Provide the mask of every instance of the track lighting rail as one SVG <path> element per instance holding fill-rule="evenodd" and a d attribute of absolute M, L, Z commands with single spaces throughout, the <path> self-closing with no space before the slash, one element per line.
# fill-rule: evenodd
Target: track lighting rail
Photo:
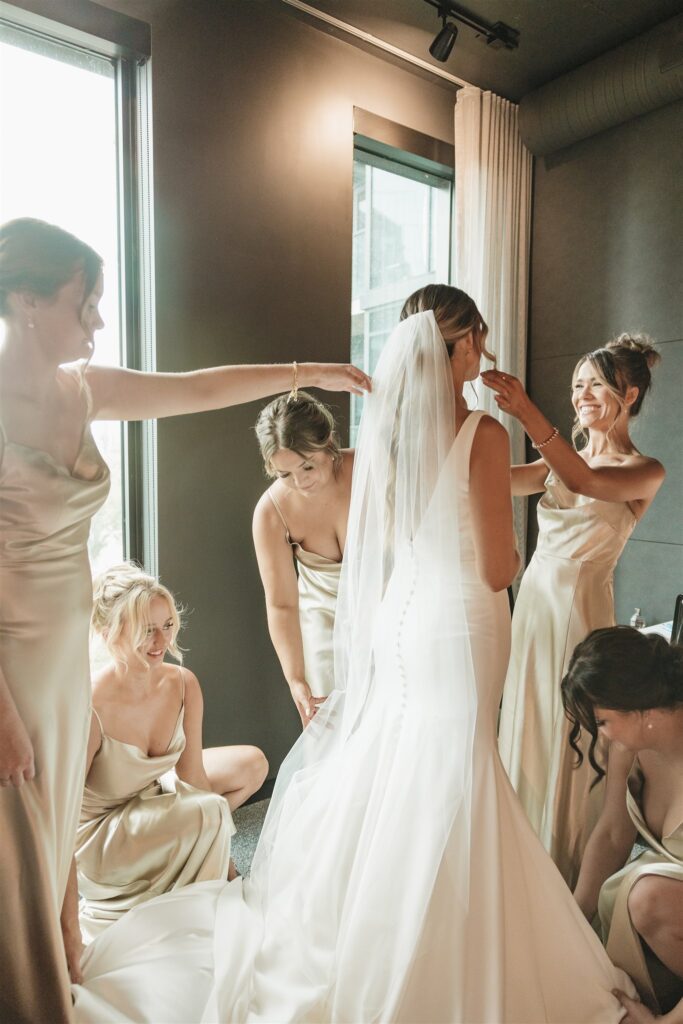
<path fill-rule="evenodd" d="M 493 49 L 499 49 L 503 48 L 511 50 L 516 49 L 519 44 L 519 31 L 501 21 L 491 24 L 477 19 L 468 12 L 458 7 L 449 0 L 424 0 L 428 4 L 437 9 L 442 19 L 452 18 L 472 29 L 479 35 L 483 36 L 487 44 Z"/>

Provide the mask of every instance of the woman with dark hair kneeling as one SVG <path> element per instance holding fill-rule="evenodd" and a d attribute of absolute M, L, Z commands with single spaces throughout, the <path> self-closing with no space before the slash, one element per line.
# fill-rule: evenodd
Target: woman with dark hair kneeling
<path fill-rule="evenodd" d="M 588 757 L 599 780 L 606 773 L 595 754 L 600 736 L 610 742 L 604 807 L 587 845 L 574 896 L 589 920 L 598 910 L 608 953 L 613 962 L 631 975 L 644 1001 L 654 1008 L 668 1009 L 683 996 L 683 741 L 683 647 L 671 647 L 658 635 L 645 635 L 627 626 L 595 630 L 576 648 L 561 686 L 565 711 L 573 725 L 569 739 L 581 763 L 583 756 L 577 742 L 582 728 L 591 736 Z M 649 847 L 632 862 L 627 863 L 637 832 Z M 683 1006 L 674 1011 L 673 1020 L 683 1019 Z M 634 1020 L 648 1019 L 639 1010 Z"/>

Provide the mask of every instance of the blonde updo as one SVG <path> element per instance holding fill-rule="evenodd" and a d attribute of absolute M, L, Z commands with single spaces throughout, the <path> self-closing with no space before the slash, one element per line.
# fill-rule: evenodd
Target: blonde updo
<path fill-rule="evenodd" d="M 312 453 L 326 451 L 332 457 L 335 469 L 340 465 L 342 456 L 335 420 L 330 409 L 305 391 L 299 391 L 296 400 L 284 395 L 272 401 L 261 410 L 256 422 L 255 431 L 267 475 L 275 478 L 276 473 L 272 465 L 272 459 L 279 451 L 289 450 L 304 458 Z"/>
<path fill-rule="evenodd" d="M 147 663 L 137 652 L 147 640 L 151 602 L 157 598 L 165 599 L 169 606 L 172 629 L 168 650 L 178 662 L 182 663 L 182 652 L 176 643 L 182 622 L 172 593 L 156 579 L 146 574 L 134 563 L 122 563 L 111 568 L 95 578 L 91 622 L 91 632 L 100 637 L 109 653 L 116 662 L 127 668 L 128 663 L 122 642 L 123 631 L 128 627 L 127 643 L 136 653 L 136 657 L 145 668 L 149 667 Z"/>
<path fill-rule="evenodd" d="M 651 370 L 661 361 L 661 356 L 654 346 L 652 339 L 644 334 L 623 333 L 611 340 L 604 346 L 584 355 L 575 366 L 572 378 L 573 384 L 580 369 L 585 362 L 589 362 L 596 376 L 616 400 L 621 411 L 626 408 L 625 399 L 628 389 L 635 386 L 638 390 L 638 396 L 628 408 L 629 419 L 635 417 L 639 414 L 644 399 L 652 384 Z M 576 418 L 572 430 L 572 437 L 575 443 L 579 437 L 588 437 Z"/>
<path fill-rule="evenodd" d="M 472 332 L 477 353 L 495 364 L 497 358 L 486 349 L 485 345 L 489 330 L 475 302 L 467 293 L 456 287 L 442 284 L 430 284 L 412 293 L 405 302 L 400 314 L 400 321 L 417 313 L 432 310 L 440 331 L 446 344 L 449 359 L 452 357 L 455 345 L 459 339 Z"/>

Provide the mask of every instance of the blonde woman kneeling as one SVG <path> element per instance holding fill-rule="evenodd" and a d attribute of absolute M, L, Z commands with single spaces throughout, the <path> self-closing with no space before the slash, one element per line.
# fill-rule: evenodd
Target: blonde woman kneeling
<path fill-rule="evenodd" d="M 192 882 L 235 877 L 229 850 L 234 829 L 231 813 L 262 781 L 268 766 L 262 753 L 254 747 L 213 748 L 207 760 L 215 770 L 213 787 L 202 757 L 202 694 L 197 678 L 189 669 L 163 661 L 166 651 L 182 662 L 177 640 L 181 620 L 171 592 L 133 565 L 124 564 L 111 569 L 96 580 L 92 628 L 103 640 L 113 660 L 96 675 L 93 682 L 93 704 L 82 809 L 76 843 L 78 886 L 81 896 L 80 929 L 87 942 L 137 904 Z M 71 968 L 78 959 L 80 940 L 77 930 L 75 881 L 74 877 L 62 917 Z M 213 791 L 216 785 L 229 788 L 225 796 Z"/>

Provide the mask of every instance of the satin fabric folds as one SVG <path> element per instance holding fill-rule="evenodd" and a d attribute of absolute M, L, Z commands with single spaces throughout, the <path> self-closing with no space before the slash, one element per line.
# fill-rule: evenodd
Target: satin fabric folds
<path fill-rule="evenodd" d="M 341 563 L 307 550 L 300 544 L 292 539 L 281 507 L 270 489 L 268 495 L 282 521 L 286 540 L 291 547 L 297 573 L 299 622 L 304 656 L 305 676 L 314 696 L 328 696 L 334 688 L 334 625 L 341 570 Z"/>
<path fill-rule="evenodd" d="M 76 843 L 79 891 L 81 895 L 80 922 L 83 938 L 87 943 L 130 909 L 160 894 L 200 881 L 228 878 L 231 836 L 235 831 L 227 800 L 219 794 L 201 790 L 177 778 L 173 770 L 185 747 L 184 699 L 166 753 L 154 756 L 129 743 L 117 740 L 105 734 L 94 710 L 101 732 L 101 745 L 94 758 L 86 780 Z"/>
<path fill-rule="evenodd" d="M 446 349 L 431 312 L 409 317 L 387 341 L 365 406 L 356 453 L 348 531 L 335 624 L 335 689 L 283 763 L 249 878 L 223 887 L 207 884 L 134 910 L 88 948 L 84 986 L 75 992 L 79 1022 L 137 1020 L 375 1024 L 379 1022 L 487 1022 L 491 1024 L 610 1024 L 622 1016 L 611 989 L 629 982 L 615 970 L 532 831 L 505 776 L 496 751 L 495 720 L 509 647 L 509 615 L 506 593 L 494 594 L 478 580 L 469 506 L 469 457 L 482 414 L 472 414 L 455 438 L 454 393 Z M 192 992 L 182 990 L 183 949 L 192 960 Z M 174 1000 L 164 992 L 164 976 L 171 978 Z"/>
<path fill-rule="evenodd" d="M 504 690 L 500 722 L 499 747 L 504 766 L 534 828 L 571 888 L 576 882 L 586 843 L 601 811 L 605 783 L 591 787 L 595 777 L 586 755 L 579 767 L 568 741 L 570 726 L 561 701 L 561 682 L 575 646 L 595 629 L 614 625 L 613 570 L 637 522 L 627 502 L 608 502 L 573 494 L 550 472 L 538 508 L 539 537 L 537 547 L 522 580 L 513 617 L 511 659 Z"/>
<path fill-rule="evenodd" d="M 0 1018 L 4 1023 L 62 1022 L 71 1019 L 71 999 L 59 918 L 71 862 L 83 786 L 91 698 L 88 652 L 88 631 L 92 599 L 91 577 L 86 546 L 91 518 L 106 498 L 110 477 L 87 428 L 72 472 L 55 462 L 48 453 L 0 438 L 0 664 L 35 751 L 36 778 L 18 788 L 0 788 Z"/>
<path fill-rule="evenodd" d="M 632 924 L 628 906 L 628 897 L 639 878 L 649 875 L 671 878 L 683 883 L 683 821 L 665 836 L 657 836 L 648 825 L 642 810 L 643 773 L 636 758 L 627 782 L 626 801 L 628 814 L 648 848 L 604 883 L 600 893 L 598 910 L 606 948 L 613 961 L 627 972 L 634 981 L 642 998 L 652 1007 L 658 1006 L 655 989 L 650 971 L 655 958 L 643 942 Z M 671 984 L 674 975 L 669 974 L 664 984 Z M 675 995 L 679 997 L 681 985 L 679 981 Z M 658 977 L 659 987 L 665 979 Z"/>

